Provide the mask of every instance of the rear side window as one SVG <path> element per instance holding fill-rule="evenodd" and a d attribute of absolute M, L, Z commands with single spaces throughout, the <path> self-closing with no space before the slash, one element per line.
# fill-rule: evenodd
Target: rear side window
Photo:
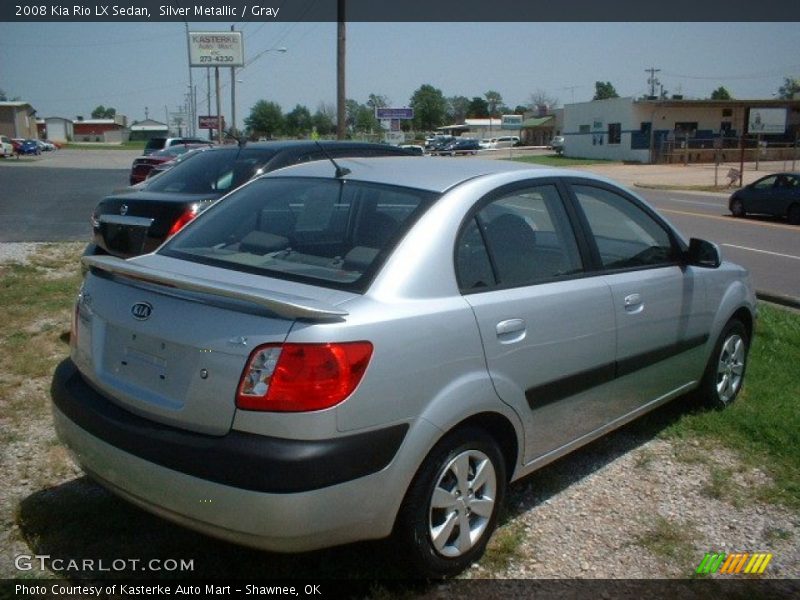
<path fill-rule="evenodd" d="M 234 146 L 230 148 L 214 149 L 201 153 L 192 160 L 181 163 L 152 181 L 146 188 L 151 191 L 177 193 L 206 194 L 222 194 L 235 189 L 253 177 L 258 169 L 272 158 L 275 151 L 255 148 L 240 150 Z"/>
<path fill-rule="evenodd" d="M 164 254 L 191 261 L 276 277 L 320 284 L 355 291 L 363 291 L 390 251 L 418 217 L 437 198 L 434 193 L 407 188 L 325 179 L 287 178 L 262 178 L 241 189 L 202 215 L 160 251 Z"/>
<path fill-rule="evenodd" d="M 495 285 L 502 287 L 516 287 L 556 280 L 582 272 L 583 268 L 575 237 L 558 191 L 554 185 L 541 185 L 514 191 L 492 202 L 480 210 L 464 229 L 459 239 L 456 255 L 458 281 L 462 292 L 477 291 Z"/>
<path fill-rule="evenodd" d="M 663 226 L 641 208 L 623 196 L 602 188 L 576 185 L 573 189 L 588 222 L 599 252 L 603 267 L 607 269 L 618 269 L 666 265 L 675 261 L 676 253 L 669 235 Z"/>

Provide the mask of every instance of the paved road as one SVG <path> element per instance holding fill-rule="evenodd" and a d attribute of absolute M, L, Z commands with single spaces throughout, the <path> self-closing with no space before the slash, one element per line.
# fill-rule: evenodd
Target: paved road
<path fill-rule="evenodd" d="M 698 194 L 636 189 L 638 193 L 644 197 L 671 222 L 689 237 L 700 237 L 717 243 L 720 247 L 724 258 L 743 265 L 750 270 L 756 287 L 760 291 L 791 297 L 800 301 L 800 226 L 790 225 L 778 219 L 760 218 L 734 219 L 727 210 L 727 196 L 718 194 Z"/>
<path fill-rule="evenodd" d="M 89 219 L 92 211 L 101 198 L 116 189 L 126 186 L 129 170 L 110 169 L 60 168 L 21 165 L 15 166 L 10 165 L 0 168 L 0 242 L 60 241 L 89 240 L 92 234 Z"/>
<path fill-rule="evenodd" d="M 105 195 L 126 185 L 129 171 L 118 167 L 116 163 L 129 164 L 133 153 L 119 151 L 102 160 L 93 157 L 88 165 L 89 151 L 77 151 L 70 157 L 66 154 L 31 164 L 0 164 L 0 242 L 89 240 L 90 235 L 89 216 L 96 203 Z M 697 194 L 636 188 L 636 192 L 643 196 L 689 237 L 701 237 L 720 244 L 724 257 L 750 268 L 757 290 L 800 300 L 800 227 L 769 219 L 732 219 L 727 210 L 727 196 L 720 194 Z"/>

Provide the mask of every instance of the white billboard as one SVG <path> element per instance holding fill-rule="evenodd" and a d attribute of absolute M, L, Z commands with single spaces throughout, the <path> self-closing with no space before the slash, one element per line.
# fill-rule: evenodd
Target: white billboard
<path fill-rule="evenodd" d="M 785 134 L 787 113 L 786 108 L 767 108 L 751 107 L 749 110 L 747 133 L 752 134 Z"/>
<path fill-rule="evenodd" d="M 244 58 L 242 33 L 233 31 L 225 32 L 194 32 L 189 32 L 190 66 L 195 67 L 244 67 Z"/>

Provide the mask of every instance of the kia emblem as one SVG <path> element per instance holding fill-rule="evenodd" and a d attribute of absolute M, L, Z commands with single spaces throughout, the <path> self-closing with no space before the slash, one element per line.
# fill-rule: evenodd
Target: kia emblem
<path fill-rule="evenodd" d="M 145 302 L 136 302 L 131 308 L 131 313 L 135 319 L 140 320 L 145 320 L 149 318 L 152 312 L 152 307 L 149 303 Z"/>
<path fill-rule="evenodd" d="M 119 210 L 121 216 L 125 216 L 127 214 L 128 210 L 128 206 L 126 204 L 122 204 L 120 208 L 120 212 Z"/>

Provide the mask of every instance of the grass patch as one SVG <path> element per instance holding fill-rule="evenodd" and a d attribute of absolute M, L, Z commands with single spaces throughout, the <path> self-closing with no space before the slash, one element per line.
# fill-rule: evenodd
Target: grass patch
<path fill-rule="evenodd" d="M 700 446 L 686 445 L 681 444 L 675 447 L 674 456 L 676 460 L 685 464 L 708 464 L 710 460 L 709 455 L 709 449 Z"/>
<path fill-rule="evenodd" d="M 712 467 L 710 471 L 710 477 L 702 489 L 702 493 L 711 498 L 729 503 L 736 507 L 740 507 L 744 504 L 744 500 L 739 492 L 739 487 L 733 479 L 733 472 L 730 468 Z"/>
<path fill-rule="evenodd" d="M 677 438 L 705 438 L 736 450 L 747 466 L 757 466 L 770 475 L 774 484 L 758 491 L 758 497 L 763 501 L 781 503 L 793 508 L 800 508 L 800 411 L 797 406 L 800 395 L 800 379 L 797 375 L 800 358 L 800 314 L 762 304 L 761 304 L 756 334 L 751 348 L 744 389 L 735 403 L 724 411 L 708 411 L 687 415 L 667 430 L 666 435 Z"/>
<path fill-rule="evenodd" d="M 515 157 L 511 159 L 518 162 L 529 163 L 555 167 L 565 167 L 602 164 L 610 165 L 613 164 L 622 164 L 618 161 L 598 159 L 571 158 L 553 154 L 551 155 L 542 155 Z"/>
<path fill-rule="evenodd" d="M 56 363 L 69 352 L 62 335 L 69 329 L 70 313 L 81 278 L 79 260 L 81 244 L 43 245 L 27 264 L 0 265 L 0 303 L 4 308 L 4 317 L 0 327 L 0 403 L 5 415 L 13 421 L 30 418 L 32 414 L 45 414 L 48 409 L 47 394 L 40 394 L 43 380 L 48 382 Z"/>
<path fill-rule="evenodd" d="M 489 542 L 484 556 L 480 561 L 481 566 L 492 572 L 504 571 L 514 560 L 520 557 L 520 547 L 524 539 L 524 531 L 522 525 L 510 522 L 496 530 Z"/>
<path fill-rule="evenodd" d="M 687 524 L 680 524 L 658 515 L 648 529 L 636 539 L 637 544 L 641 545 L 657 556 L 669 558 L 683 558 L 692 555 L 693 549 L 692 541 L 696 534 L 693 527 Z"/>
<path fill-rule="evenodd" d="M 644 448 L 637 452 L 636 454 L 634 463 L 635 467 L 645 469 L 649 467 L 654 460 L 655 456 L 653 452 L 648 448 Z"/>

